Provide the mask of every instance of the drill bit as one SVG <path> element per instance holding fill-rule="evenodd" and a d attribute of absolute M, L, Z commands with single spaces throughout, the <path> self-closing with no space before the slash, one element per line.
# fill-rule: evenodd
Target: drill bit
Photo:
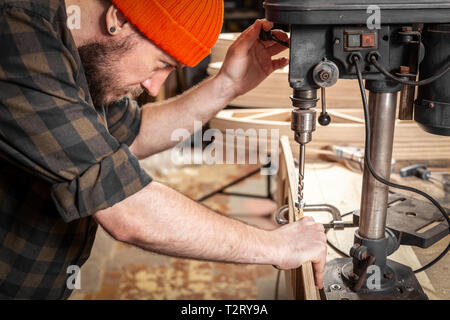
<path fill-rule="evenodd" d="M 304 144 L 300 144 L 299 163 L 299 179 L 298 190 L 297 207 L 296 220 L 303 218 L 305 205 L 304 198 L 303 189 L 304 191 L 304 184 L 305 162 L 305 153 L 306 145 Z"/>

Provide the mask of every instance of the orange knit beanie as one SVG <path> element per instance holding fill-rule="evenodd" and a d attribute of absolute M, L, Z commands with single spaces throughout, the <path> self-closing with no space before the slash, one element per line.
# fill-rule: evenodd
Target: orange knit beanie
<path fill-rule="evenodd" d="M 125 16 L 134 25 L 147 37 L 155 44 L 178 61 L 189 67 L 195 66 L 210 54 L 212 48 L 216 42 L 220 33 L 223 22 L 223 0 L 111 0 L 114 4 Z"/>

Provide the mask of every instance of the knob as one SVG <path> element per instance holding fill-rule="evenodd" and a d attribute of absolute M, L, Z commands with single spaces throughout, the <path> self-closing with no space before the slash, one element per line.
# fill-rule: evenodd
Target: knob
<path fill-rule="evenodd" d="M 319 116 L 318 121 L 321 126 L 328 126 L 331 122 L 331 118 L 328 113 L 323 113 Z"/>

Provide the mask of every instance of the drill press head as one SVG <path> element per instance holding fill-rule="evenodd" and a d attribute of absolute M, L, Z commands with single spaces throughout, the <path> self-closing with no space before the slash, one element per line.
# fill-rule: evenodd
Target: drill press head
<path fill-rule="evenodd" d="M 450 61 L 450 2 L 441 0 L 364 0 L 356 2 L 352 0 L 265 0 L 266 18 L 276 23 L 290 25 L 291 29 L 289 82 L 294 91 L 293 100 L 295 108 L 308 109 L 315 105 L 318 89 L 331 86 L 340 78 L 347 79 L 356 79 L 356 72 L 353 62 L 355 56 L 359 58 L 359 64 L 365 79 L 385 81 L 385 88 L 377 88 L 384 91 L 400 91 L 401 85 L 387 78 L 371 63 L 371 57 L 375 56 L 384 69 L 400 77 L 400 70 L 407 65 L 413 76 L 420 72 L 420 79 L 428 78 L 444 68 Z M 420 87 L 417 100 L 409 102 L 409 108 L 415 108 L 415 119 L 424 130 L 435 134 L 450 135 L 450 71 L 434 83 Z"/>

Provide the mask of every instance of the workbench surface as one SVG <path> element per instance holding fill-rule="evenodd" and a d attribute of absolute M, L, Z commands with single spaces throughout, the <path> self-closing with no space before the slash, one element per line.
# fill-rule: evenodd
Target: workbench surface
<path fill-rule="evenodd" d="M 116 242 L 100 230 L 90 259 L 82 270 L 82 290 L 74 293 L 71 299 L 273 299 L 276 274 L 276 270 L 270 266 L 254 266 L 204 262 L 166 257 L 150 253 Z M 305 198 L 308 203 L 328 203 L 336 206 L 344 213 L 359 208 L 362 181 L 361 174 L 353 172 L 336 163 L 321 162 L 307 164 L 305 183 Z M 163 163 L 160 158 L 155 161 L 150 159 L 142 162 L 142 166 L 156 179 L 172 187 L 194 199 L 198 199 L 205 195 L 254 170 L 256 166 L 221 165 L 217 166 L 190 166 L 181 168 L 159 169 L 157 163 Z M 257 226 L 268 229 L 277 228 L 268 214 L 274 210 L 274 205 L 269 200 L 253 199 L 217 195 L 204 203 L 211 208 Z M 430 299 L 450 299 L 450 277 L 448 271 L 450 256 L 447 256 L 431 269 L 418 275 L 419 280 Z M 427 250 L 403 246 L 391 258 L 415 268 L 419 267 L 437 256 L 445 247 L 450 239 L 448 237 Z M 256 175 L 228 191 L 263 195 L 266 191 L 265 178 Z M 354 228 L 343 231 L 329 231 L 329 239 L 346 253 L 353 243 Z M 431 183 L 425 183 L 410 177 L 407 182 L 431 193 L 438 198 L 446 201 L 445 205 L 450 205 L 450 195 Z M 322 222 L 328 222 L 330 217 L 324 214 L 315 215 L 316 219 Z M 286 298 L 284 290 L 284 280 L 282 276 L 280 287 L 280 298 Z M 340 256 L 330 248 L 328 254 L 329 261 Z M 394 176 L 393 180 L 400 180 L 399 176 Z"/>

